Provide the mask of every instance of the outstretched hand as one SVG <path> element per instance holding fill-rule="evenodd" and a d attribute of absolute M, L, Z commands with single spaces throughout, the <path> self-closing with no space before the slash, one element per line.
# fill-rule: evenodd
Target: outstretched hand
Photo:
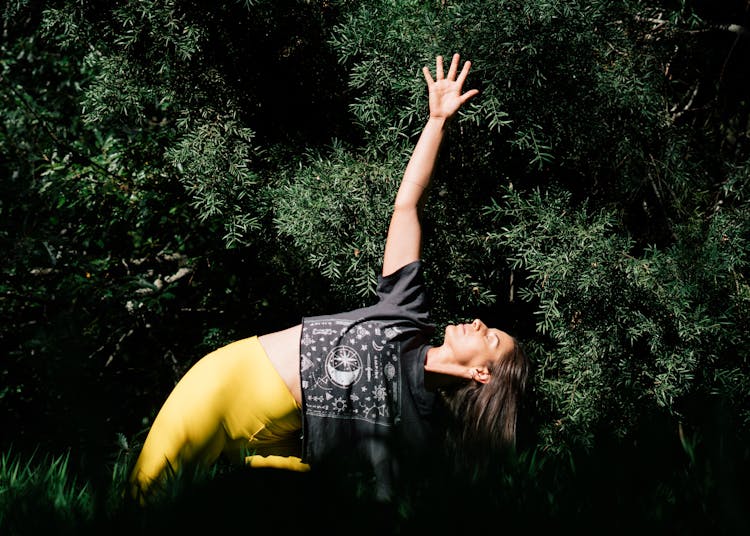
<path fill-rule="evenodd" d="M 458 70 L 460 55 L 454 54 L 446 77 L 443 68 L 443 59 L 440 55 L 436 57 L 435 79 L 431 76 L 429 68 L 423 67 L 423 73 L 428 86 L 430 116 L 421 133 L 407 165 L 396 197 L 386 240 L 383 261 L 383 276 L 388 276 L 409 263 L 421 259 L 421 241 L 422 233 L 419 212 L 434 171 L 441 143 L 444 137 L 447 122 L 465 102 L 480 92 L 475 89 L 462 93 L 465 80 L 469 72 L 471 64 L 466 61 L 459 75 Z"/>
<path fill-rule="evenodd" d="M 460 55 L 457 53 L 453 55 L 447 76 L 444 75 L 443 56 L 436 56 L 436 72 L 434 80 L 428 67 L 423 67 L 424 76 L 427 83 L 429 94 L 429 108 L 431 117 L 447 119 L 454 115 L 465 102 L 479 93 L 478 89 L 472 89 L 462 94 L 463 85 L 468 75 L 471 65 L 470 61 L 465 62 L 459 75 L 458 70 Z"/>

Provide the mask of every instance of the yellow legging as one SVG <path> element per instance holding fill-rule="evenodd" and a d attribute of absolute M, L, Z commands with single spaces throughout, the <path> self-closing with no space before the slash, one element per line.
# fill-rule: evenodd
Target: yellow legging
<path fill-rule="evenodd" d="M 181 468 L 212 464 L 223 452 L 233 461 L 257 467 L 273 467 L 305 472 L 310 468 L 299 459 L 301 420 L 300 408 L 267 356 L 256 336 L 231 343 L 203 357 L 179 381 L 161 408 L 151 427 L 130 477 L 131 493 L 142 500 L 152 489 L 153 484 Z"/>

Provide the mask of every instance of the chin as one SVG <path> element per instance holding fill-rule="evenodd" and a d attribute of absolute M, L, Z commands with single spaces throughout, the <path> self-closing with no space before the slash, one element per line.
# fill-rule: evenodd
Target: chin
<path fill-rule="evenodd" d="M 453 338 L 455 336 L 455 332 L 458 328 L 459 329 L 457 325 L 449 325 L 445 328 L 444 341 L 444 342 L 448 340 L 449 338 Z"/>

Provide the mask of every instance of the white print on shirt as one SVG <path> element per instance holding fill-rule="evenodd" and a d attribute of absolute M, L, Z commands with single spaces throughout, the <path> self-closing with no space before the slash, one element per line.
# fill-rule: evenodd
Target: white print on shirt
<path fill-rule="evenodd" d="M 387 326 L 385 322 L 370 320 L 362 322 L 340 319 L 307 320 L 301 342 L 301 358 L 302 386 L 305 393 L 305 411 L 309 414 L 323 417 L 360 419 L 386 426 L 398 421 L 400 417 L 400 389 L 399 344 L 389 339 L 401 334 L 401 329 Z"/>

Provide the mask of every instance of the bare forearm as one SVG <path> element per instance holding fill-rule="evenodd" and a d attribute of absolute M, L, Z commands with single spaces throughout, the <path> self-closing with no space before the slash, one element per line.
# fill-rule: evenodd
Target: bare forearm
<path fill-rule="evenodd" d="M 463 69 L 458 73 L 459 55 L 454 54 L 446 77 L 444 70 L 442 56 L 436 56 L 436 70 L 434 79 L 426 66 L 422 69 L 428 88 L 430 116 L 411 155 L 397 193 L 391 218 L 383 258 L 383 275 L 387 276 L 409 263 L 419 259 L 421 254 L 421 228 L 419 214 L 435 168 L 448 120 L 453 117 L 464 103 L 479 92 L 475 88 L 462 94 L 462 88 L 470 67 L 470 62 L 465 62 Z"/>
<path fill-rule="evenodd" d="M 445 118 L 430 117 L 421 134 L 405 170 L 404 175 L 395 200 L 395 208 L 409 208 L 418 206 L 424 195 L 432 177 L 440 148 L 444 135 L 446 124 Z"/>

